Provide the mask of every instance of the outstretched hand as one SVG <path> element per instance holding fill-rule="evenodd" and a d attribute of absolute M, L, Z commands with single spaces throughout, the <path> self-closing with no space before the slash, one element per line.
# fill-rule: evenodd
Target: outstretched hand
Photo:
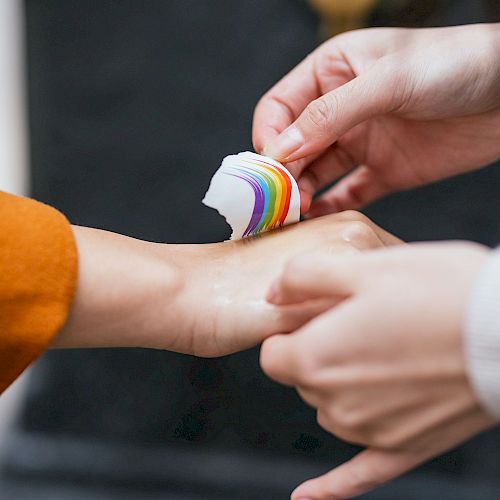
<path fill-rule="evenodd" d="M 95 229 L 74 227 L 79 255 L 79 273 L 78 288 L 67 323 L 54 341 L 53 347 L 145 347 L 165 349 L 202 356 L 220 356 L 255 346 L 270 335 L 294 330 L 324 309 L 329 299 L 286 307 L 277 307 L 266 302 L 265 293 L 270 284 L 280 273 L 286 261 L 292 256 L 303 253 L 316 253 L 336 255 L 400 243 L 398 239 L 382 230 L 361 214 L 347 212 L 298 224 L 251 239 L 204 245 L 170 245 L 151 243 Z"/>
<path fill-rule="evenodd" d="M 398 239 L 384 231 L 361 214 L 353 212 L 344 213 L 300 223 L 250 239 L 198 247 L 195 256 L 189 256 L 184 265 L 187 271 L 183 292 L 179 300 L 179 317 L 185 317 L 183 329 L 190 334 L 179 338 L 180 343 L 173 346 L 174 350 L 186 351 L 185 339 L 191 337 L 189 351 L 202 356 L 218 356 L 255 346 L 273 334 L 293 331 L 329 306 L 331 302 L 330 298 L 323 298 L 313 303 L 292 305 L 283 307 L 270 304 L 265 300 L 266 292 L 271 283 L 281 272 L 287 260 L 294 255 L 307 254 L 312 259 L 325 254 L 336 256 L 401 243 Z"/>
<path fill-rule="evenodd" d="M 488 254 L 487 249 L 478 245 L 461 243 L 407 245 L 402 247 L 369 251 L 362 254 L 309 259 L 302 257 L 291 260 L 270 290 L 268 298 L 272 304 L 284 306 L 328 297 L 338 304 L 292 334 L 272 336 L 263 343 L 261 357 L 262 368 L 273 380 L 296 387 L 303 399 L 317 410 L 318 423 L 326 430 L 347 441 L 368 447 L 365 451 L 325 475 L 303 483 L 292 495 L 292 499 L 335 500 L 358 495 L 402 474 L 493 425 L 493 420 L 480 407 L 469 384 L 465 366 L 462 334 L 466 304 L 479 271 Z"/>
<path fill-rule="evenodd" d="M 357 209 L 389 193 L 414 187 L 485 166 L 500 157 L 500 35 L 500 23 L 433 29 L 368 29 L 344 33 L 324 43 L 263 96 L 254 111 L 253 142 L 256 150 L 283 162 L 298 180 L 302 195 L 302 211 L 316 216 L 348 209 Z M 343 178 L 311 205 L 313 194 L 346 174 Z"/>

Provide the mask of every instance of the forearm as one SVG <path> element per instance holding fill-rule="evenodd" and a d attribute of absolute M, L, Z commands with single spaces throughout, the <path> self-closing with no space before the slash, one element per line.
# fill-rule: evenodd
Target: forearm
<path fill-rule="evenodd" d="M 220 356 L 253 347 L 272 334 L 291 331 L 304 323 L 323 310 L 323 304 L 307 304 L 302 307 L 278 308 L 266 303 L 264 298 L 268 285 L 291 255 L 314 252 L 341 253 L 395 244 L 400 242 L 361 215 L 348 213 L 297 224 L 257 239 L 198 245 L 172 245 L 151 243 L 104 231 L 73 226 L 79 257 L 79 274 L 76 294 L 66 323 L 52 344 L 53 348 L 84 347 L 144 347 L 164 349 L 203 356 Z"/>
<path fill-rule="evenodd" d="M 164 338 L 164 344 L 168 345 L 167 325 L 175 328 L 175 314 L 174 307 L 178 293 L 182 287 L 182 273 L 176 260 L 178 252 L 176 245 L 159 245 L 96 229 L 72 226 L 77 245 L 79 257 L 78 285 L 67 322 L 54 340 L 51 347 L 58 348 L 89 347 L 130 347 L 158 345 L 158 338 Z"/>

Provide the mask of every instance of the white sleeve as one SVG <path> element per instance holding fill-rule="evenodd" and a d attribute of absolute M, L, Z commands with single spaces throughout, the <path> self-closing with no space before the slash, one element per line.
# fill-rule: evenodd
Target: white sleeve
<path fill-rule="evenodd" d="M 469 301 L 465 322 L 464 342 L 465 354 L 469 379 L 479 401 L 486 410 L 500 422 L 500 250 L 494 250 L 490 255 L 481 270 Z"/>

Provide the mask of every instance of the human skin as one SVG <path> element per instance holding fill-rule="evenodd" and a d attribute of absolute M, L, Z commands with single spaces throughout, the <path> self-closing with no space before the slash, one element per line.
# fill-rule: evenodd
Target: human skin
<path fill-rule="evenodd" d="M 500 158 L 500 24 L 484 24 L 445 28 L 423 29 L 365 29 L 341 34 L 324 43 L 264 95 L 256 107 L 253 126 L 253 142 L 256 150 L 285 163 L 298 181 L 302 196 L 302 212 L 315 216 L 347 209 L 357 209 L 389 193 L 414 187 L 485 166 Z M 342 179 L 310 205 L 315 192 L 345 175 Z"/>
<path fill-rule="evenodd" d="M 276 335 L 264 341 L 261 352 L 261 364 L 265 372 L 276 381 L 296 387 L 302 398 L 317 410 L 317 422 L 326 430 L 347 441 L 367 447 L 360 454 L 324 475 L 303 483 L 292 494 L 293 500 L 337 500 L 359 495 L 404 473 L 495 424 L 480 406 L 468 381 L 464 352 L 463 326 L 467 302 L 480 269 L 488 255 L 488 249 L 475 243 L 454 243 L 412 244 L 395 248 L 379 249 L 355 255 L 310 259 L 305 256 L 292 259 L 268 293 L 269 303 L 286 307 L 328 297 L 337 304 L 290 335 Z"/>
<path fill-rule="evenodd" d="M 203 245 L 175 245 L 151 243 L 100 230 L 73 226 L 79 254 L 79 275 L 77 291 L 67 322 L 51 347 L 143 347 L 164 349 L 201 356 L 220 356 L 254 346 L 271 334 L 292 331 L 326 307 L 320 303 L 288 307 L 274 307 L 265 301 L 266 289 L 278 275 L 287 259 L 299 253 L 338 254 L 399 243 L 398 239 L 390 235 L 357 212 L 346 213 L 298 224 L 251 239 Z"/>

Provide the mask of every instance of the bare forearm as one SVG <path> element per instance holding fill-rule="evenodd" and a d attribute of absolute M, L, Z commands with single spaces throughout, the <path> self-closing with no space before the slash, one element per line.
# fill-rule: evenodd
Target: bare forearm
<path fill-rule="evenodd" d="M 77 290 L 68 320 L 52 344 L 54 348 L 89 347 L 146 346 L 151 343 L 150 335 L 158 336 L 158 330 L 173 322 L 168 320 L 173 311 L 176 295 L 182 285 L 181 272 L 175 264 L 175 258 L 168 260 L 168 246 L 149 243 L 109 232 L 95 229 L 73 226 L 73 230 L 77 244 L 79 256 L 79 274 Z M 172 245 L 171 252 L 174 258 L 176 245 Z M 165 330 L 163 336 L 169 335 Z"/>
<path fill-rule="evenodd" d="M 342 253 L 395 244 L 400 242 L 360 214 L 349 212 L 298 224 L 257 239 L 200 245 L 175 245 L 151 243 L 101 230 L 72 226 L 79 255 L 79 273 L 76 293 L 68 319 L 52 344 L 53 348 L 106 347 L 143 347 L 163 349 L 203 356 L 220 356 L 252 347 L 270 335 L 295 329 L 322 310 L 323 305 L 317 304 L 287 308 L 275 307 L 264 300 L 266 290 L 289 256 L 311 252 Z"/>

